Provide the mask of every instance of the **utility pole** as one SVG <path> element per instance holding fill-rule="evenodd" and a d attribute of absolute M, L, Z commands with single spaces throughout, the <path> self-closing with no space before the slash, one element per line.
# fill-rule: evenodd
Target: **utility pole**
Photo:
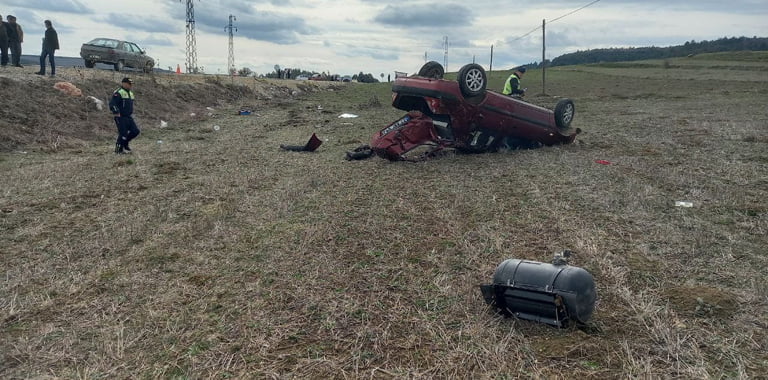
<path fill-rule="evenodd" d="M 542 21 L 542 59 L 541 63 L 542 71 L 542 94 L 546 95 L 546 43 L 545 36 L 546 38 L 545 27 L 545 18 Z"/>
<path fill-rule="evenodd" d="M 187 73 L 198 73 L 197 58 L 196 46 L 195 29 L 194 5 L 194 0 L 186 0 L 186 60 L 185 64 Z"/>
<path fill-rule="evenodd" d="M 493 63 L 493 52 L 494 46 L 492 43 L 490 51 L 490 61 L 489 72 L 492 71 Z"/>
<path fill-rule="evenodd" d="M 229 14 L 229 22 L 224 31 L 228 31 L 229 39 L 228 70 L 230 75 L 235 75 L 237 72 L 235 65 L 234 58 L 233 35 L 233 32 L 238 30 L 233 24 L 233 21 L 236 21 L 236 16 Z"/>

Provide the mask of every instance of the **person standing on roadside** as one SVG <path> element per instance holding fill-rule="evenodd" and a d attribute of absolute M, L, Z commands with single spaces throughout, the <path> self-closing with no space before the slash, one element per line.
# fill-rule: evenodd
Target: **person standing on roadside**
<path fill-rule="evenodd" d="M 8 35 L 9 45 L 11 53 L 11 64 L 16 67 L 24 67 L 20 64 L 20 60 L 22 52 L 21 44 L 23 43 L 23 31 L 20 25 L 16 21 L 16 17 L 12 15 L 8 15 L 7 18 L 8 21 L 6 30 Z"/>
<path fill-rule="evenodd" d="M 8 30 L 8 23 L 3 20 L 2 15 L 0 15 L 0 65 L 3 67 L 7 66 L 9 60 L 8 53 L 9 44 L 8 35 L 7 28 Z"/>
<path fill-rule="evenodd" d="M 518 67 L 507 79 L 502 93 L 505 95 L 515 95 L 524 96 L 526 90 L 520 88 L 520 83 L 522 78 L 526 71 L 526 67 Z"/>
<path fill-rule="evenodd" d="M 141 133 L 132 117 L 133 109 L 133 104 L 135 97 L 132 88 L 133 81 L 127 77 L 122 79 L 120 88 L 115 91 L 109 104 L 109 107 L 113 115 L 118 130 L 118 134 L 115 149 L 116 154 L 132 153 L 128 143 Z"/>
<path fill-rule="evenodd" d="M 59 49 L 59 44 L 57 32 L 52 26 L 51 20 L 45 20 L 44 22 L 46 29 L 43 41 L 42 52 L 40 58 L 40 70 L 35 74 L 41 75 L 45 75 L 46 67 L 45 60 L 47 56 L 51 65 L 51 76 L 55 76 L 55 69 L 56 71 L 54 55 L 55 51 Z"/>

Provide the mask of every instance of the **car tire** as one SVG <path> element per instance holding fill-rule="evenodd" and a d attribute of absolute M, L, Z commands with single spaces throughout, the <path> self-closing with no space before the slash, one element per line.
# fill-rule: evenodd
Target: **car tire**
<path fill-rule="evenodd" d="M 124 66 L 124 63 L 121 59 L 114 64 L 114 70 L 119 72 L 123 70 Z"/>
<path fill-rule="evenodd" d="M 444 75 L 444 69 L 441 64 L 435 61 L 429 61 L 422 66 L 417 75 L 423 77 L 435 79 L 443 79 Z"/>
<path fill-rule="evenodd" d="M 566 98 L 558 101 L 554 110 L 555 122 L 557 126 L 562 129 L 568 129 L 575 115 L 575 106 L 572 100 Z"/>
<path fill-rule="evenodd" d="M 94 68 L 95 66 L 95 62 L 93 61 L 88 60 L 84 60 L 85 67 L 88 68 Z"/>
<path fill-rule="evenodd" d="M 147 62 L 144 67 L 143 69 L 144 73 L 151 73 L 153 69 L 153 65 L 151 62 Z"/>
<path fill-rule="evenodd" d="M 466 97 L 475 97 L 484 95 L 487 87 L 487 76 L 481 65 L 472 63 L 474 64 L 468 64 L 464 66 L 459 70 L 457 78 L 461 92 Z"/>

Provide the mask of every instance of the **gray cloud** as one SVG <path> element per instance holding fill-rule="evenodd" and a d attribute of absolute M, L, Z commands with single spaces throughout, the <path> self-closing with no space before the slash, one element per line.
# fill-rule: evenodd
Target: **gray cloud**
<path fill-rule="evenodd" d="M 36 22 L 42 23 L 44 19 L 40 18 L 37 14 L 26 9 L 21 10 L 16 12 L 11 12 L 3 13 L 4 21 L 7 21 L 7 15 L 14 15 L 17 19 L 17 23 L 22 25 L 26 35 L 28 30 L 33 30 L 33 24 Z"/>
<path fill-rule="evenodd" d="M 441 27 L 447 27 L 456 28 L 471 25 L 475 19 L 472 10 L 462 5 L 452 4 L 430 3 L 423 4 L 395 5 L 387 5 L 373 20 L 378 23 L 416 29 L 420 28 Z"/>
<path fill-rule="evenodd" d="M 91 14 L 94 12 L 89 8 L 77 0 L 58 0 L 54 1 L 46 0 L 5 0 L 6 5 L 18 6 L 28 8 L 53 12 L 59 12 L 79 14 Z"/>
<path fill-rule="evenodd" d="M 164 37 L 147 36 L 146 38 L 140 39 L 135 42 L 142 47 L 153 46 L 162 46 L 160 47 L 174 46 L 174 42 L 168 38 Z"/>
<path fill-rule="evenodd" d="M 295 44 L 301 42 L 300 35 L 307 35 L 315 33 L 315 29 L 307 25 L 304 19 L 290 15 L 278 14 L 270 12 L 255 12 L 253 15 L 239 16 L 233 24 L 237 29 L 235 35 L 244 37 L 254 40 L 266 41 L 278 44 Z M 196 25 L 200 30 L 204 30 L 211 33 L 218 33 L 225 35 L 224 27 L 228 24 L 228 15 L 218 16 L 211 13 L 205 13 L 200 16 L 196 12 Z"/>
<path fill-rule="evenodd" d="M 114 26 L 118 26 L 124 29 L 141 32 L 164 33 L 176 33 L 183 32 L 183 25 L 178 23 L 170 22 L 171 20 L 152 17 L 127 17 L 123 14 L 110 13 L 103 21 Z"/>

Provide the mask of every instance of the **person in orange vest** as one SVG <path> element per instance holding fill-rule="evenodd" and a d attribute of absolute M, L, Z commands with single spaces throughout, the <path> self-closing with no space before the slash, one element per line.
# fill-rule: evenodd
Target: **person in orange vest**
<path fill-rule="evenodd" d="M 177 63 L 176 74 L 181 74 L 181 71 L 179 63 L 178 65 Z"/>

